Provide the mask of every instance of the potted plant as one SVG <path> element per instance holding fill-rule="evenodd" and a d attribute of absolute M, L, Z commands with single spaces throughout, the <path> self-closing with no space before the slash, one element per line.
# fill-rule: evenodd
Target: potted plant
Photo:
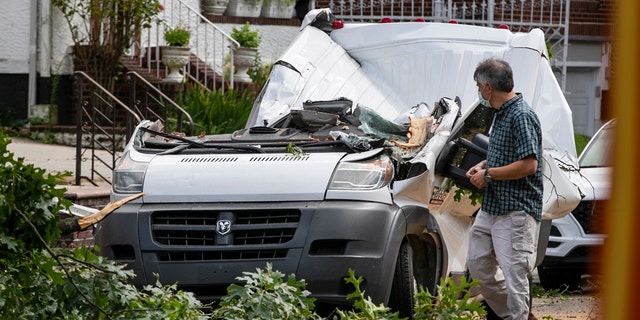
<path fill-rule="evenodd" d="M 233 47 L 234 60 L 235 76 L 238 81 L 250 82 L 251 78 L 247 73 L 248 69 L 253 65 L 256 58 L 259 46 L 262 38 L 257 30 L 251 30 L 249 22 L 247 22 L 240 28 L 232 27 L 231 37 L 238 42 L 239 47 Z"/>
<path fill-rule="evenodd" d="M 190 48 L 188 45 L 191 37 L 190 28 L 181 23 L 176 26 L 174 27 L 167 27 L 163 35 L 167 45 L 161 48 L 162 58 L 162 62 L 169 70 L 169 72 L 162 82 L 171 83 L 183 82 L 184 77 L 179 71 L 188 63 L 190 54 Z"/>
<path fill-rule="evenodd" d="M 164 34 L 164 38 L 169 46 L 179 46 L 183 47 L 188 45 L 190 40 L 191 35 L 190 32 L 190 28 L 182 23 L 179 23 L 178 25 L 172 28 L 170 27 L 166 28 Z"/>
<path fill-rule="evenodd" d="M 261 11 L 263 4 L 263 0 L 229 0 L 229 1 L 225 15 L 231 16 L 250 17 L 260 17 Z"/>

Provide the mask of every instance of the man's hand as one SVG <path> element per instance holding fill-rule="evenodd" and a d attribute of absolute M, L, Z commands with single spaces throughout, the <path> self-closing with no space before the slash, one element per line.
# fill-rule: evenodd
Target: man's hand
<path fill-rule="evenodd" d="M 485 181 L 484 177 L 486 169 L 485 171 L 484 167 L 486 162 L 482 161 L 475 166 L 471 168 L 466 172 L 466 176 L 470 179 L 471 183 L 479 189 L 482 189 L 485 185 Z"/>

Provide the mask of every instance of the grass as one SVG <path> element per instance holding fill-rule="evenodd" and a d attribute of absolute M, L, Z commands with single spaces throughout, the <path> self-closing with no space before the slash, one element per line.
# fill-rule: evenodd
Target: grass
<path fill-rule="evenodd" d="M 579 155 L 585 147 L 589 141 L 590 139 L 590 137 L 586 136 L 576 133 L 574 133 L 574 137 L 576 148 L 576 154 Z"/>

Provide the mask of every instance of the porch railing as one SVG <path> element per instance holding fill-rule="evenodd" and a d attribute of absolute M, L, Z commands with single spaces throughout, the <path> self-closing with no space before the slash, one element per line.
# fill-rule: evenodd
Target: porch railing
<path fill-rule="evenodd" d="M 111 184 L 109 177 L 113 170 L 124 146 L 130 138 L 135 128 L 143 119 L 153 120 L 161 120 L 165 126 L 170 122 L 170 129 L 188 134 L 194 134 L 194 123 L 190 115 L 161 91 L 138 74 L 134 72 L 128 72 L 130 104 L 127 105 L 85 73 L 77 70 L 74 74 L 74 79 L 78 94 L 77 102 L 79 106 L 76 116 L 76 151 L 75 184 L 80 185 L 83 178 L 96 186 L 98 181 L 103 181 Z M 90 164 L 84 166 L 89 171 L 84 173 L 82 163 L 86 161 Z"/>
<path fill-rule="evenodd" d="M 143 119 L 154 120 L 158 119 L 162 120 L 165 126 L 169 126 L 170 131 L 183 132 L 189 135 L 195 134 L 194 123 L 190 114 L 158 88 L 146 80 L 136 72 L 130 71 L 126 74 L 130 84 L 129 89 L 130 105 L 139 116 Z"/>
<path fill-rule="evenodd" d="M 95 185 L 97 180 L 101 180 L 111 184 L 108 174 L 113 171 L 120 150 L 132 133 L 136 125 L 141 122 L 141 117 L 133 110 L 84 72 L 76 70 L 74 77 L 78 92 L 77 102 L 79 106 L 76 116 L 76 155 L 75 184 L 80 185 L 83 178 Z M 82 170 L 82 161 L 90 161 L 89 172 L 85 174 Z"/>
<path fill-rule="evenodd" d="M 151 70 L 157 74 L 168 71 L 161 64 L 161 52 L 160 47 L 166 45 L 163 34 L 165 29 L 181 24 L 189 27 L 191 31 L 190 45 L 192 57 L 192 61 L 185 68 L 185 75 L 194 81 L 201 83 L 204 87 L 214 90 L 219 88 L 224 91 L 227 87 L 233 88 L 233 75 L 228 65 L 232 64 L 234 60 L 232 47 L 240 45 L 231 36 L 219 28 L 202 15 L 197 8 L 192 7 L 188 2 L 196 2 L 183 0 L 159 0 L 164 8 L 158 16 L 160 22 L 143 31 L 138 42 L 129 50 L 128 55 L 139 60 L 140 65 Z"/>

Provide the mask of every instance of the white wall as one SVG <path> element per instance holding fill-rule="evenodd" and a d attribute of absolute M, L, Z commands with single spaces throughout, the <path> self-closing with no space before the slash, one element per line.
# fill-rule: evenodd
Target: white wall
<path fill-rule="evenodd" d="M 50 0 L 2 0 L 3 8 L 0 12 L 0 30 L 10 32 L 0 32 L 0 74 L 25 74 L 29 72 L 29 60 L 30 18 L 31 6 L 40 1 L 41 9 L 38 30 L 39 34 L 38 47 L 39 58 L 38 65 L 38 70 L 42 76 L 47 76 L 51 73 L 56 74 L 69 74 L 73 71 L 68 49 L 73 45 L 67 24 L 61 12 L 49 4 Z M 275 61 L 286 48 L 297 33 L 299 27 L 263 25 L 251 25 L 259 30 L 263 40 L 259 49 L 263 62 Z M 230 33 L 233 26 L 240 27 L 242 25 L 225 24 L 218 24 L 220 28 Z M 199 8 L 199 0 L 187 0 L 186 2 L 195 8 Z"/>
<path fill-rule="evenodd" d="M 50 35 L 46 35 L 50 38 L 50 66 L 52 74 L 61 74 L 65 75 L 73 73 L 72 61 L 70 55 L 70 49 L 73 45 L 73 42 L 69 28 L 64 16 L 60 10 L 52 6 L 50 7 L 50 13 L 41 13 L 41 20 L 50 22 Z"/>
<path fill-rule="evenodd" d="M 0 12 L 0 34 L 0 74 L 25 74 L 29 72 L 30 21 L 31 8 L 39 1 L 33 0 L 2 0 L 3 8 Z M 50 72 L 67 74 L 71 72 L 71 66 L 68 60 L 68 48 L 72 43 L 67 25 L 60 11 L 50 6 L 49 0 L 40 1 L 40 15 L 38 29 L 38 70 L 42 76 L 48 76 Z"/>
<path fill-rule="evenodd" d="M 36 1 L 16 0 L 2 0 L 2 8 L 0 11 L 0 37 L 0 74 L 4 73 L 9 74 L 23 74 L 28 73 L 29 61 L 29 38 L 30 5 Z"/>

